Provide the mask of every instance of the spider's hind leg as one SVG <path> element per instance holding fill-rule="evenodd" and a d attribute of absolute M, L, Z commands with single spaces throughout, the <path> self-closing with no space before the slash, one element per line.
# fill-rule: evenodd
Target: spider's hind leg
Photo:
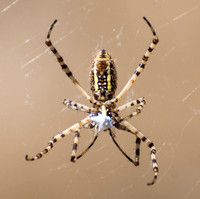
<path fill-rule="evenodd" d="M 138 164 L 140 163 L 134 160 L 125 153 L 127 152 L 124 152 L 124 151 L 117 142 L 115 138 L 115 136 L 112 130 L 113 129 L 108 129 L 109 131 L 109 133 L 114 143 L 123 155 L 132 163 L 136 166 L 140 165 Z M 135 160 L 139 160 L 139 156 L 138 158 Z"/>
<path fill-rule="evenodd" d="M 136 138 L 136 144 L 135 157 L 135 162 L 138 166 L 139 164 L 140 150 L 141 139 L 137 137 Z"/>
<path fill-rule="evenodd" d="M 74 154 L 73 158 L 71 155 L 71 161 L 74 162 L 82 157 L 85 153 L 89 151 L 89 150 L 93 145 L 97 139 L 98 138 L 98 134 L 96 134 L 92 142 L 91 143 L 80 155 L 76 156 Z M 74 150 L 74 145 L 73 148 Z"/>
<path fill-rule="evenodd" d="M 30 156 L 26 155 L 25 158 L 27 161 L 33 161 L 39 159 L 45 155 L 49 150 L 53 148 L 54 143 L 58 142 L 60 140 L 66 136 L 67 135 L 73 132 L 78 130 L 85 124 L 90 122 L 91 120 L 89 116 L 85 118 L 78 123 L 75 124 L 69 128 L 53 137 L 49 142 L 47 147 L 40 152 L 34 156 L 32 157 L 28 157 Z"/>
<path fill-rule="evenodd" d="M 123 154 L 124 155 L 126 155 L 124 156 L 128 158 L 126 159 L 130 159 L 128 160 L 131 161 L 135 166 L 139 166 L 140 149 L 141 140 L 140 138 L 136 136 L 136 142 L 135 140 L 136 144 L 135 154 L 135 158 L 133 161 L 132 159 L 126 156 L 128 156 L 128 155 L 124 154 L 126 152 L 122 152 L 122 149 L 120 149 L 121 147 L 117 144 L 115 142 L 117 141 L 113 140 L 115 144 L 116 144 L 119 149 Z M 118 123 L 115 127 L 120 130 L 123 130 L 128 131 L 128 129 L 124 126 Z M 112 137 L 111 135 L 112 139 L 115 139 Z M 132 131 L 131 133 L 133 134 Z"/>
<path fill-rule="evenodd" d="M 120 124 L 125 128 L 120 130 L 124 130 L 136 135 L 136 137 L 137 137 L 147 145 L 150 149 L 150 155 L 152 163 L 152 165 L 154 173 L 154 177 L 152 181 L 152 182 L 146 184 L 148 185 L 152 185 L 156 182 L 158 174 L 159 171 L 158 166 L 156 159 L 156 151 L 155 147 L 153 143 L 150 139 L 146 137 L 139 131 L 133 126 L 129 123 L 126 121 L 124 121 Z"/>
<path fill-rule="evenodd" d="M 78 145 L 78 143 L 80 135 L 80 129 L 76 131 L 75 132 L 74 142 L 71 155 L 71 161 L 74 162 L 75 162 L 76 156 Z"/>

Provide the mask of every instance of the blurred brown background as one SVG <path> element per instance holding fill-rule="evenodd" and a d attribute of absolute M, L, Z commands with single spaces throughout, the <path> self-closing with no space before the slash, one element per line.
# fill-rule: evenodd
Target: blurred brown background
<path fill-rule="evenodd" d="M 200 30 L 199 26 L 200 6 L 199 0 L 172 1 L 168 0 L 144 0 L 140 1 L 126 0 L 121 1 L 91 0 L 77 1 L 67 0 L 47 1 L 3 0 L 0 6 L 0 107 L 0 137 L 1 141 L 0 186 L 0 196 L 5 199 L 38 198 L 93 198 L 97 199 L 112 198 L 118 199 L 125 198 L 143 198 L 156 199 L 160 198 L 197 199 L 200 195 L 200 151 L 199 147 L 200 133 L 200 85 L 199 76 L 200 72 L 199 59 Z M 140 166 L 136 168 L 120 153 L 107 133 L 102 132 L 94 146 L 84 157 L 74 164 L 70 162 L 70 158 L 73 141 L 73 135 L 69 135 L 55 145 L 52 151 L 40 160 L 33 162 L 25 162 L 25 154 L 34 155 L 46 146 L 51 137 L 85 117 L 86 114 L 63 108 L 62 100 L 66 98 L 88 105 L 88 103 L 62 71 L 53 54 L 49 51 L 44 43 L 47 32 L 52 22 L 57 18 L 58 22 L 52 33 L 52 40 L 70 68 L 83 87 L 90 93 L 88 73 L 90 64 L 97 52 L 103 48 L 109 51 L 116 62 L 118 73 L 118 94 L 135 70 L 152 39 L 152 33 L 142 18 L 144 15 L 149 19 L 160 38 L 160 42 L 152 54 L 145 70 L 127 94 L 120 103 L 124 103 L 136 98 L 145 96 L 147 103 L 142 114 L 129 121 L 153 141 L 157 149 L 157 155 L 160 171 L 158 182 L 153 186 L 149 187 L 145 184 L 152 179 L 153 174 L 148 147 L 142 143 Z M 120 144 L 128 154 L 134 155 L 135 143 L 135 138 L 124 132 L 115 131 Z M 81 135 L 79 152 L 87 146 L 93 137 L 93 130 L 83 130 Z"/>

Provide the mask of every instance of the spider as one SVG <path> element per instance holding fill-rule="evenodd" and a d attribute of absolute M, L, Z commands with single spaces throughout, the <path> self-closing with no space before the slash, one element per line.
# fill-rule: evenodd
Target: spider
<path fill-rule="evenodd" d="M 129 89 L 144 69 L 151 53 L 154 49 L 159 40 L 154 29 L 148 20 L 144 17 L 143 17 L 153 34 L 153 39 L 148 49 L 144 55 L 139 65 L 127 83 L 119 94 L 115 98 L 114 96 L 117 86 L 116 79 L 117 81 L 117 75 L 114 61 L 106 50 L 101 50 L 96 56 L 90 67 L 90 72 L 89 76 L 90 80 L 90 85 L 93 97 L 89 96 L 76 79 L 50 40 L 50 36 L 53 28 L 57 20 L 54 21 L 49 30 L 47 36 L 45 43 L 50 49 L 56 57 L 62 69 L 71 80 L 75 86 L 79 89 L 82 94 L 92 105 L 91 107 L 86 106 L 70 100 L 64 99 L 63 104 L 69 108 L 90 114 L 80 121 L 52 138 L 49 142 L 47 147 L 33 157 L 26 155 L 25 159 L 28 161 L 33 161 L 39 159 L 47 153 L 53 146 L 57 142 L 67 135 L 73 132 L 74 134 L 74 142 L 71 157 L 71 161 L 74 162 L 83 156 L 93 145 L 97 139 L 100 132 L 103 131 L 107 131 L 115 144 L 124 156 L 137 167 L 139 165 L 140 147 L 141 141 L 145 143 L 150 149 L 150 154 L 154 175 L 153 180 L 146 185 L 152 185 L 156 182 L 158 174 L 158 165 L 156 159 L 156 150 L 153 142 L 133 126 L 127 120 L 141 113 L 146 102 L 144 98 L 139 98 L 123 105 L 117 107 L 116 104 Z M 126 154 L 119 145 L 116 140 L 113 131 L 114 128 L 136 135 L 136 143 L 135 158 L 133 159 Z M 90 145 L 79 155 L 77 155 L 77 151 L 81 128 L 94 128 L 95 133 L 94 138 Z M 125 117 L 121 117 L 119 113 L 124 110 L 134 106 L 137 107 L 135 111 Z"/>

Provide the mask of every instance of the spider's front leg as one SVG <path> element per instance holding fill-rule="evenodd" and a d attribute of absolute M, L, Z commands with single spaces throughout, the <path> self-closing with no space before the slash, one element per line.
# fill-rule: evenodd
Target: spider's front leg
<path fill-rule="evenodd" d="M 75 131 L 79 130 L 82 126 L 91 121 L 90 116 L 89 116 L 85 118 L 78 123 L 75 124 L 61 133 L 59 134 L 58 134 L 51 139 L 53 140 L 50 140 L 47 147 L 35 156 L 33 157 L 29 157 L 27 154 L 25 157 L 26 160 L 29 161 L 33 161 L 39 159 L 46 154 L 49 150 L 53 148 L 53 144 L 57 142 L 67 135 Z"/>
<path fill-rule="evenodd" d="M 148 60 L 149 60 L 150 55 L 159 41 L 158 37 L 154 29 L 148 20 L 144 17 L 143 18 L 146 22 L 150 28 L 153 34 L 153 39 L 148 49 L 142 58 L 142 60 L 138 67 L 136 69 L 134 73 L 129 80 L 125 86 L 122 90 L 114 99 L 107 101 L 107 104 L 113 104 L 119 101 L 123 95 L 127 94 L 126 93 L 130 88 L 144 69 Z"/>
<path fill-rule="evenodd" d="M 89 102 L 93 104 L 94 102 L 93 100 L 81 86 L 80 84 L 74 76 L 73 74 L 67 65 L 68 64 L 65 64 L 64 60 L 60 54 L 58 52 L 52 43 L 50 39 L 51 33 L 55 24 L 56 24 L 57 20 L 55 20 L 51 26 L 48 32 L 47 37 L 45 43 L 50 49 L 53 52 L 57 59 L 62 69 L 71 80 L 73 83 L 80 91 Z"/>

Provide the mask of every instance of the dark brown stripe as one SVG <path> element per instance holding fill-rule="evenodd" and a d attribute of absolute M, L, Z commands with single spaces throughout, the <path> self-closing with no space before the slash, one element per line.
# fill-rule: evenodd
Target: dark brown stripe
<path fill-rule="evenodd" d="M 129 116 L 130 118 L 133 117 L 133 114 L 130 114 Z"/>
<path fill-rule="evenodd" d="M 144 69 L 145 68 L 145 64 L 139 64 L 139 67 Z"/>
<path fill-rule="evenodd" d="M 137 104 L 141 103 L 139 102 L 141 101 L 137 99 Z"/>
<path fill-rule="evenodd" d="M 152 163 L 157 163 L 156 159 L 152 159 Z"/>
<path fill-rule="evenodd" d="M 144 136 L 142 139 L 143 142 L 145 142 L 147 138 Z"/>
<path fill-rule="evenodd" d="M 45 41 L 45 43 L 49 48 L 52 44 L 51 41 Z"/>
<path fill-rule="evenodd" d="M 39 153 L 35 156 L 39 159 L 43 156 L 41 155 L 43 154 Z"/>
<path fill-rule="evenodd" d="M 151 153 L 152 154 L 156 154 L 156 150 L 155 149 L 151 150 L 150 154 Z"/>
<path fill-rule="evenodd" d="M 65 69 L 69 67 L 65 64 L 64 64 L 60 66 L 63 68 L 61 69 Z"/>
<path fill-rule="evenodd" d="M 149 47 L 148 50 L 150 52 L 154 51 L 153 50 L 153 48 Z"/>
<path fill-rule="evenodd" d="M 143 58 L 142 58 L 144 61 L 148 61 L 148 58 L 150 57 L 143 56 Z"/>
<path fill-rule="evenodd" d="M 53 144 L 54 143 L 50 142 L 47 144 L 52 148 L 53 148 Z"/>
<path fill-rule="evenodd" d="M 150 147 L 148 148 L 151 148 L 155 145 L 151 142 L 148 146 Z"/>
<path fill-rule="evenodd" d="M 69 77 L 72 76 L 72 72 L 71 71 L 65 74 Z"/>
<path fill-rule="evenodd" d="M 140 72 L 136 71 L 135 70 L 135 75 L 139 76 L 140 74 Z"/>
<path fill-rule="evenodd" d="M 72 148 L 73 150 L 77 150 L 77 145 L 78 147 L 77 143 L 74 143 Z"/>
<path fill-rule="evenodd" d="M 54 47 L 53 49 L 50 50 L 55 54 L 57 53 L 57 51 Z"/>
<path fill-rule="evenodd" d="M 141 139 L 139 138 L 137 138 L 136 141 L 137 144 L 140 144 L 141 143 Z"/>
<path fill-rule="evenodd" d="M 154 167 L 153 170 L 154 172 L 158 172 L 159 171 L 158 167 Z M 156 175 L 155 177 L 157 177 Z"/>
<path fill-rule="evenodd" d="M 60 135 L 62 138 L 66 136 L 64 135 L 66 134 L 62 133 Z"/>
<path fill-rule="evenodd" d="M 63 62 L 63 58 L 61 56 L 57 58 L 57 59 L 59 63 L 62 62 Z"/>
<path fill-rule="evenodd" d="M 75 156 L 71 156 L 71 162 L 75 162 Z"/>
<path fill-rule="evenodd" d="M 45 154 L 49 151 L 47 149 L 44 149 L 43 153 Z"/>
<path fill-rule="evenodd" d="M 139 156 L 140 154 L 140 150 L 138 149 L 136 149 L 136 155 Z"/>
<path fill-rule="evenodd" d="M 153 39 L 153 43 L 156 45 L 159 41 L 159 39 Z"/>

